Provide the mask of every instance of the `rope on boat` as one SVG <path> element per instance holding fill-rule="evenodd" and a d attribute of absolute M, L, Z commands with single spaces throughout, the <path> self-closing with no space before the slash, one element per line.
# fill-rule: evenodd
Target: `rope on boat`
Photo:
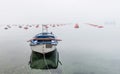
<path fill-rule="evenodd" d="M 48 70 L 50 74 L 52 74 L 48 66 L 48 62 L 47 64 L 45 53 L 43 53 L 43 57 L 44 63 L 45 63 Z M 44 46 L 43 44 L 43 48 L 44 50 Z"/>
<path fill-rule="evenodd" d="M 49 67 L 48 66 L 48 62 L 47 64 L 45 53 L 44 53 L 43 54 L 43 58 L 48 70 L 50 74 L 52 74 Z M 65 74 L 65 70 L 64 72 L 63 66 L 62 68 L 63 74 Z M 58 62 L 62 65 L 62 62 L 59 60 Z M 44 49 L 44 46 L 43 44 L 43 48 Z M 43 52 L 45 51 L 43 50 Z"/>
<path fill-rule="evenodd" d="M 61 66 L 63 74 L 65 74 L 65 69 L 64 71 L 63 66 Z"/>

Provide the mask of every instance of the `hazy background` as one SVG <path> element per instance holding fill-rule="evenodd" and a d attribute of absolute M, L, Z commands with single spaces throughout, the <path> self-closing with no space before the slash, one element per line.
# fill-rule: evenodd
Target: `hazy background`
<path fill-rule="evenodd" d="M 94 21 L 92 22 L 98 21 L 98 20 L 103 22 L 106 21 L 110 21 L 110 20 L 114 21 L 118 21 L 120 18 L 119 14 L 120 12 L 120 8 L 119 10 L 120 5 L 120 1 L 118 0 L 0 0 L 0 24 L 21 24 L 44 23 L 61 23 L 65 22 L 66 23 L 85 21 Z"/>
<path fill-rule="evenodd" d="M 4 26 L 2 25 L 9 24 L 53 24 L 70 23 L 68 25 L 53 28 L 53 27 L 49 28 L 50 33 L 51 31 L 56 35 L 63 40 L 63 41 L 58 44 L 57 48 L 59 52 L 60 56 L 60 60 L 62 61 L 63 65 L 59 65 L 59 68 L 55 70 L 56 71 L 51 73 L 54 74 L 120 74 L 120 53 L 119 55 L 120 49 L 120 45 L 119 47 L 120 41 L 120 21 L 119 23 L 120 17 L 119 15 L 120 11 L 119 9 L 120 5 L 119 6 L 120 1 L 118 0 L 0 0 L 0 74 L 48 74 L 50 73 L 46 70 L 31 70 L 29 67 L 28 63 L 30 58 L 31 52 L 30 46 L 29 45 L 26 41 L 30 39 L 35 35 L 40 32 L 41 32 L 41 27 L 39 28 L 32 27 L 27 30 L 21 29 L 17 27 L 19 26 L 14 26 L 8 30 L 4 30 Z M 98 28 L 85 24 L 86 23 L 91 23 L 95 24 L 102 25 L 105 27 L 103 28 Z M 75 23 L 78 23 L 80 28 L 75 30 L 74 25 Z"/>

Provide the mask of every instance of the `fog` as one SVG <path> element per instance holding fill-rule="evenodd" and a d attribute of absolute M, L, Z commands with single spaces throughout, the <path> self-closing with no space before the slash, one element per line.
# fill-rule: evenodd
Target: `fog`
<path fill-rule="evenodd" d="M 78 22 L 82 20 L 83 21 L 89 20 L 94 21 L 100 20 L 101 21 L 111 20 L 118 21 L 120 19 L 119 14 L 120 12 L 119 7 L 120 7 L 119 3 L 120 1 L 118 0 L 0 0 L 0 21 L 1 19 L 0 24 L 24 24 L 41 23 L 65 23 Z"/>
<path fill-rule="evenodd" d="M 120 49 L 120 45 L 119 47 L 120 41 L 120 21 L 119 23 L 120 17 L 119 15 L 120 11 L 119 9 L 120 5 L 119 6 L 120 1 L 118 0 L 0 0 L 0 62 L 1 60 L 0 67 L 0 73 L 3 74 L 39 74 L 37 73 L 45 74 L 49 74 L 48 70 L 38 70 L 30 69 L 28 63 L 30 59 L 31 51 L 29 44 L 29 43 L 25 42 L 30 39 L 35 35 L 41 32 L 41 27 L 39 28 L 32 27 L 26 30 L 23 28 L 18 28 L 19 23 L 20 24 L 41 24 L 65 24 L 67 25 L 56 27 L 49 27 L 47 31 L 52 32 L 57 36 L 63 40 L 58 44 L 57 49 L 60 55 L 60 60 L 63 64 L 64 65 L 59 65 L 58 69 L 55 69 L 52 74 L 120 74 L 120 53 L 119 55 Z M 90 23 L 103 26 L 103 28 L 98 28 L 87 24 L 85 23 Z M 4 28 L 5 28 L 8 23 L 12 27 L 5 30 Z M 79 24 L 79 28 L 74 28 L 75 23 Z M 12 24 L 17 24 L 17 26 L 12 26 Z"/>

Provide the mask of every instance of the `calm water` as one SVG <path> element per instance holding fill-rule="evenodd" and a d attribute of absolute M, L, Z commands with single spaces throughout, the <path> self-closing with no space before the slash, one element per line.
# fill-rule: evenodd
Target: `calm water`
<path fill-rule="evenodd" d="M 114 26 L 105 26 L 105 28 L 101 29 L 96 28 L 84 25 L 80 25 L 80 28 L 78 29 L 74 29 L 72 25 L 67 25 L 63 27 L 51 28 L 48 30 L 51 31 L 56 35 L 63 40 L 58 44 L 57 48 L 59 52 L 60 56 L 60 60 L 62 63 L 62 65 L 59 65 L 58 69 L 52 70 L 50 70 L 52 74 L 120 74 L 120 45 L 119 47 L 120 41 L 120 34 L 119 25 L 118 27 Z M 27 40 L 31 39 L 33 36 L 42 31 L 40 30 L 42 29 L 29 28 L 31 29 L 25 30 L 17 28 L 12 28 L 8 30 L 4 30 L 3 28 L 0 28 L 0 74 L 50 74 L 48 70 L 44 70 L 36 69 L 38 70 L 32 69 L 30 68 L 28 64 L 29 60 L 30 60 L 31 50 L 29 46 L 29 43 L 27 43 Z"/>

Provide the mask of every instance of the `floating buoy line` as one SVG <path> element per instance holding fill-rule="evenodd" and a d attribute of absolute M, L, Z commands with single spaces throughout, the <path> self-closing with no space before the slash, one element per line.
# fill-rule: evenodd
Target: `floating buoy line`
<path fill-rule="evenodd" d="M 30 28 L 34 28 L 38 29 L 41 28 L 42 25 L 46 25 L 46 28 L 50 28 L 61 27 L 68 25 L 73 25 L 73 28 L 77 29 L 80 28 L 80 25 L 85 25 L 83 24 L 88 25 L 92 27 L 99 28 L 104 28 L 104 26 L 90 23 L 79 24 L 77 23 L 73 24 L 69 23 L 65 24 L 67 23 L 63 24 L 1 24 L 0 27 L 1 29 L 1 27 L 5 29 L 6 30 L 13 28 L 13 27 L 16 28 L 27 30 Z"/>
<path fill-rule="evenodd" d="M 93 27 L 100 28 L 105 28 L 101 25 L 93 24 L 89 23 L 85 23 Z"/>

